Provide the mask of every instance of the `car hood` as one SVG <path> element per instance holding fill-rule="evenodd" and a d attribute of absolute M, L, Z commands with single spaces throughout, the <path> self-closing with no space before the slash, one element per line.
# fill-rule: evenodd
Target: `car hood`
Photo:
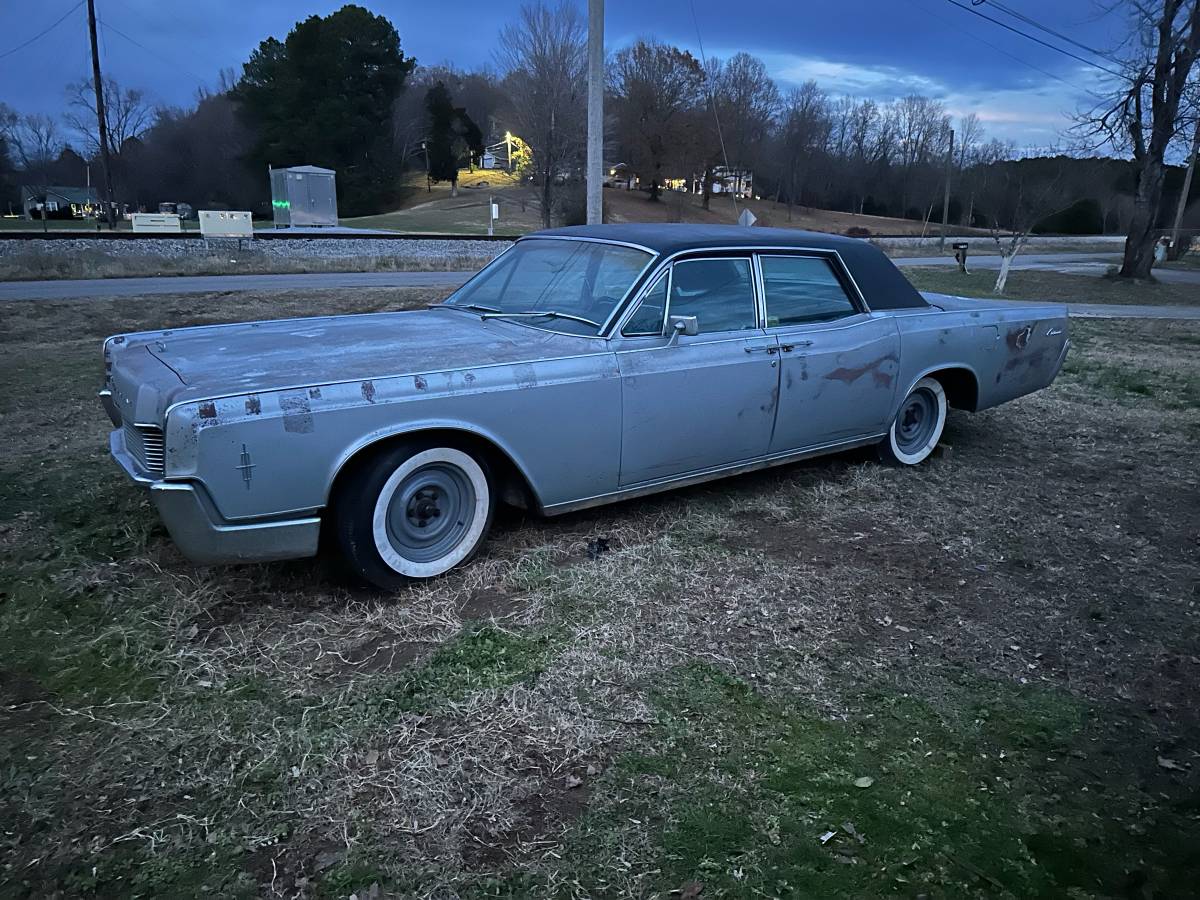
<path fill-rule="evenodd" d="M 181 329 L 128 336 L 131 345 L 140 342 L 187 386 L 182 394 L 194 397 L 226 395 L 397 375 L 428 373 L 602 351 L 603 343 L 594 339 L 560 335 L 501 320 L 486 320 L 464 311 L 433 309 L 427 310 L 294 319 Z"/>

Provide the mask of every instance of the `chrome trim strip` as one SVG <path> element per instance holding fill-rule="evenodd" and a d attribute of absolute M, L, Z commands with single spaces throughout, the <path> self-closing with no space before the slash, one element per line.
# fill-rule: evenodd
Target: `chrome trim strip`
<path fill-rule="evenodd" d="M 545 515 L 556 515 L 629 499 L 761 469 L 768 468 L 826 454 L 848 450 L 877 443 L 886 436 L 886 432 L 873 436 L 826 444 L 798 451 L 789 451 L 748 461 L 707 469 L 668 479 L 662 479 L 603 494 L 577 500 L 544 506 Z"/>
<path fill-rule="evenodd" d="M 857 311 L 851 315 L 836 319 L 820 322 L 797 323 L 789 325 L 773 326 L 766 329 L 767 333 L 777 335 L 781 337 L 792 330 L 800 330 L 804 333 L 842 330 L 857 327 L 871 321 L 877 321 L 883 318 L 882 314 Z"/>
<path fill-rule="evenodd" d="M 587 237 L 571 235 L 558 235 L 537 232 L 519 236 L 514 240 L 514 244 L 524 240 L 565 240 L 585 242 L 602 243 L 628 247 L 645 251 L 656 257 L 660 254 L 652 248 L 634 242 L 595 237 Z"/>
<path fill-rule="evenodd" d="M 759 329 L 765 331 L 767 327 L 767 320 L 765 286 L 761 263 L 761 254 L 755 253 L 751 255 L 752 263 L 752 275 L 756 297 L 756 314 Z"/>
<path fill-rule="evenodd" d="M 599 348 L 593 352 L 573 354 L 555 357 L 536 357 L 531 359 L 508 362 L 497 362 L 471 366 L 463 366 L 451 369 L 423 370 L 414 370 L 383 375 L 371 375 L 325 382 L 316 382 L 312 381 L 288 384 L 263 390 L 248 390 L 231 393 L 205 395 L 173 402 L 164 410 L 164 422 L 169 423 L 170 412 L 178 408 L 191 404 L 246 396 L 253 393 L 268 394 L 318 387 L 331 387 L 369 380 L 377 382 L 400 378 L 411 378 L 416 375 L 446 374 L 526 364 L 555 362 L 606 355 L 613 351 L 609 348 Z M 579 338 L 585 337 L 580 335 L 566 334 L 561 336 Z"/>

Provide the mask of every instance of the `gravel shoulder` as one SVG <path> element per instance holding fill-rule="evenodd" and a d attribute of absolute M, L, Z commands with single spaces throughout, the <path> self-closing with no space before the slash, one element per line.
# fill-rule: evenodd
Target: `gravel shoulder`
<path fill-rule="evenodd" d="M 0 281 L 37 281 L 53 279 L 94 279 L 205 275 L 256 274 L 289 274 L 342 272 L 475 271 L 510 245 L 504 241 L 411 239 L 400 241 L 348 237 L 344 238 L 275 238 L 245 242 L 168 238 L 148 240 L 108 239 L 0 240 Z"/>

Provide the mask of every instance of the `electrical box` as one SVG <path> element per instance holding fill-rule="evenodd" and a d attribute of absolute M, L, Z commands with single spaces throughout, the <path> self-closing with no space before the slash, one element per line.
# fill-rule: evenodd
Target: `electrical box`
<path fill-rule="evenodd" d="M 133 232 L 144 233 L 178 233 L 182 231 L 179 214 L 150 213 L 134 213 L 130 215 Z"/>
<path fill-rule="evenodd" d="M 273 218 L 275 227 L 337 227 L 338 221 L 335 176 L 334 170 L 306 165 L 279 169 L 269 168 L 271 186 Z"/>
<path fill-rule="evenodd" d="M 199 221 L 201 234 L 206 238 L 253 238 L 253 226 L 251 213 L 247 211 L 225 211 L 199 210 Z"/>

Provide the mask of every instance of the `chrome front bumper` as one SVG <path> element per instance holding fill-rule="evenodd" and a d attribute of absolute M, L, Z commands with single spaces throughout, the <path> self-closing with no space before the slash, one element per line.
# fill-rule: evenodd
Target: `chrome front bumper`
<path fill-rule="evenodd" d="M 202 486 L 191 482 L 174 482 L 161 479 L 139 470 L 134 459 L 126 450 L 122 431 L 118 429 L 110 433 L 110 450 L 115 460 L 133 481 L 149 488 L 152 500 L 173 541 L 189 560 L 202 565 L 240 562 L 280 560 L 313 556 L 317 553 L 321 518 L 314 516 L 302 518 L 231 523 L 220 517 Z"/>

